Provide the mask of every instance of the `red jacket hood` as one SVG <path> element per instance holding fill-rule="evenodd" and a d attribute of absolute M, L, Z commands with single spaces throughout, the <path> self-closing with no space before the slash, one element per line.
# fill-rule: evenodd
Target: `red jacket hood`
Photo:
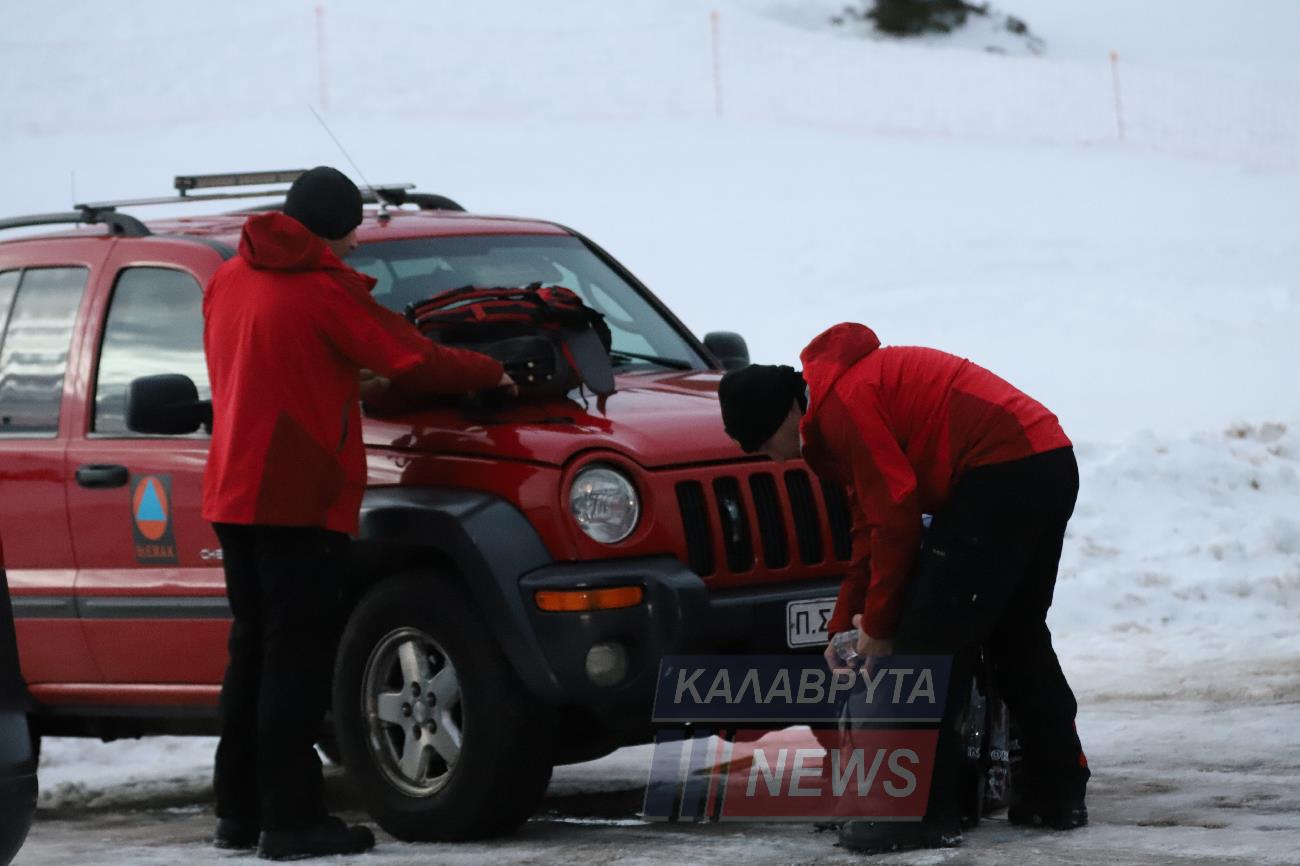
<path fill-rule="evenodd" d="M 341 260 L 322 239 L 311 232 L 300 222 L 279 212 L 269 212 L 248 218 L 243 226 L 238 253 L 254 269 L 293 272 L 328 271 L 346 287 L 353 290 L 369 292 L 377 282 L 374 278 L 356 271 Z"/>
<path fill-rule="evenodd" d="M 808 385 L 810 398 L 807 415 L 811 414 L 831 390 L 842 374 L 867 355 L 882 346 L 880 340 L 870 328 L 856 323 L 840 323 L 818 335 L 801 353 L 803 376 Z"/>
<path fill-rule="evenodd" d="M 296 220 L 277 211 L 249 217 L 242 228 L 238 253 L 249 265 L 260 270 L 276 270 L 293 272 L 319 270 L 352 270 L 339 259 L 324 241 Z"/>
<path fill-rule="evenodd" d="M 269 212 L 248 218 L 243 226 L 238 253 L 252 267 L 263 270 L 308 271 L 321 269 L 328 262 L 336 266 L 342 264 L 321 239 L 313 234 L 299 222 L 279 212 Z"/>

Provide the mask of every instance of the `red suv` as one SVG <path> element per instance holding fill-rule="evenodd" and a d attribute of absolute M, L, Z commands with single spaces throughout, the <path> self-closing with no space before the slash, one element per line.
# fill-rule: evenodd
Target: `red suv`
<path fill-rule="evenodd" d="M 823 487 L 801 464 L 778 465 L 743 454 L 723 433 L 715 393 L 724 367 L 748 363 L 743 340 L 731 333 L 698 340 L 647 288 L 599 246 L 568 228 L 538 220 L 470 215 L 450 200 L 401 188 L 368 189 L 368 208 L 350 264 L 378 279 L 374 297 L 394 310 L 463 285 L 563 284 L 604 315 L 611 331 L 618 392 L 600 401 L 582 394 L 494 407 L 447 403 L 365 421 L 370 484 L 362 510 L 347 617 L 338 647 L 330 731 L 322 734 L 383 828 L 403 839 L 457 839 L 505 831 L 527 817 L 541 801 L 553 764 L 587 760 L 650 738 L 650 703 L 661 656 L 669 652 L 817 652 L 851 543 L 844 493 Z M 192 401 L 208 395 L 202 345 L 201 288 L 235 248 L 246 212 L 142 222 L 117 208 L 145 200 L 0 221 L 0 229 L 59 222 L 86 225 L 0 242 L 0 514 L 22 666 L 37 733 L 110 738 L 158 733 L 213 733 L 229 621 L 218 541 L 198 510 L 207 439 Z M 195 193 L 206 187 L 293 179 L 292 173 L 177 178 L 178 201 L 250 195 Z M 138 378 L 175 373 L 194 382 L 190 400 L 168 403 Z"/>

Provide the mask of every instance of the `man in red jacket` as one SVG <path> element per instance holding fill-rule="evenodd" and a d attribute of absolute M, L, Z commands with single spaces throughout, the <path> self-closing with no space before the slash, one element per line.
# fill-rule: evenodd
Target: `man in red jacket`
<path fill-rule="evenodd" d="M 217 847 L 257 848 L 265 859 L 287 859 L 363 851 L 374 845 L 373 833 L 364 826 L 349 827 L 326 814 L 320 763 L 314 748 L 328 702 L 349 535 L 355 532 L 367 476 L 359 404 L 362 370 L 374 371 L 364 384 L 369 394 L 391 381 L 405 393 L 457 393 L 514 386 L 498 362 L 478 353 L 439 347 L 369 296 L 375 281 L 344 264 L 341 258 L 354 248 L 363 208 L 359 189 L 335 168 L 319 167 L 303 174 L 290 188 L 283 211 L 249 217 L 243 229 L 238 255 L 219 268 L 204 292 L 205 347 L 213 398 L 213 432 L 203 491 L 203 513 L 221 540 L 228 596 L 234 619 L 229 640 L 230 657 L 221 693 L 221 737 L 216 756 Z"/>
<path fill-rule="evenodd" d="M 987 647 L 1006 702 L 1021 727 L 1028 784 L 1009 814 L 1011 821 L 1066 829 L 1086 824 L 1085 787 L 1090 774 L 1074 725 L 1076 701 L 1057 660 L 1045 619 L 1052 597 L 1064 534 L 1078 491 L 1078 471 L 1071 444 L 1052 412 L 992 373 L 964 359 L 932 349 L 882 346 L 869 327 L 845 322 L 821 334 L 802 352 L 803 374 L 788 367 L 753 366 L 724 376 L 720 396 L 725 429 L 747 451 L 782 461 L 802 456 L 820 477 L 846 486 L 854 506 L 852 561 L 829 624 L 830 634 L 859 629 L 858 652 L 869 660 L 898 652 L 952 654 L 953 668 L 926 817 L 920 825 L 850 821 L 840 830 L 844 845 L 864 852 L 960 842 L 959 725 L 968 698 L 974 652 Z M 923 543 L 922 514 L 933 516 Z M 828 662 L 841 666 L 828 646 Z"/>

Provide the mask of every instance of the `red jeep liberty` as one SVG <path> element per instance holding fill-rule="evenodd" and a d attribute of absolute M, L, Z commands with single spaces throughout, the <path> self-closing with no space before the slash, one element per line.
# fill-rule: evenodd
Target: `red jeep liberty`
<path fill-rule="evenodd" d="M 366 421 L 370 484 L 363 506 L 348 611 L 337 653 L 331 731 L 322 735 L 382 827 L 403 839 L 460 839 L 506 831 L 536 810 L 555 764 L 587 760 L 651 738 L 650 706 L 661 655 L 671 652 L 818 652 L 851 543 L 844 492 L 824 488 L 803 466 L 744 456 L 722 430 L 715 392 L 724 367 L 748 363 L 743 339 L 723 332 L 700 341 L 633 275 L 586 237 L 552 222 L 470 215 L 448 199 L 395 187 L 365 191 L 370 203 L 349 264 L 379 279 L 374 297 L 394 310 L 462 285 L 562 285 L 576 292 L 609 323 L 618 391 L 602 402 L 576 391 L 563 398 L 490 407 L 448 403 Z M 140 377 L 180 373 L 207 398 L 201 311 L 202 286 L 234 249 L 247 212 L 142 222 L 118 209 L 158 200 L 80 205 L 75 211 L 0 220 L 0 229 L 63 223 L 82 225 L 0 241 L 0 520 L 23 674 L 36 733 L 114 738 L 160 733 L 213 734 L 229 623 L 219 545 L 198 511 L 207 440 L 193 400 L 172 405 L 131 384 Z M 292 180 L 296 172 L 177 178 L 178 201 L 251 195 L 246 191 L 196 195 L 195 190 Z M 133 431 L 128 417 L 167 418 L 173 435 Z"/>

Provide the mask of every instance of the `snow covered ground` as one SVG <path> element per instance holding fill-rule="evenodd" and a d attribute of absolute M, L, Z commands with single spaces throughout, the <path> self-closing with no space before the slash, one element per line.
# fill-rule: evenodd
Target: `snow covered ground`
<path fill-rule="evenodd" d="M 1090 792 L 1091 826 L 1065 835 L 1024 830 L 994 819 L 967 833 L 961 849 L 872 857 L 883 864 L 1134 864 L 1225 866 L 1300 863 L 1300 765 L 1294 747 L 1287 754 L 1284 730 L 1296 727 L 1295 704 L 1168 700 L 1084 702 L 1079 720 L 1096 771 Z M 834 846 L 835 836 L 801 824 L 659 825 L 637 819 L 648 771 L 649 747 L 636 747 L 588 764 L 559 768 L 541 812 L 514 836 L 493 842 L 453 845 L 409 845 L 382 835 L 374 853 L 332 861 L 380 866 L 423 863 L 456 864 L 616 863 L 622 866 L 745 862 L 754 866 L 782 866 L 793 863 L 845 866 L 865 859 Z M 68 740 L 50 741 L 40 770 L 46 788 L 34 833 L 15 866 L 62 866 L 67 863 L 220 865 L 238 856 L 206 847 L 214 825 L 209 777 L 213 740 L 161 738 L 141 743 L 86 744 Z M 332 807 L 353 820 L 365 820 L 339 771 L 328 772 L 327 791 Z"/>
<path fill-rule="evenodd" d="M 1093 828 L 1061 838 L 993 826 L 968 835 L 968 851 L 899 859 L 895 862 L 1097 862 L 1099 850 L 1115 862 L 1300 862 L 1300 468 L 1300 8 L 1294 1 L 1003 0 L 1047 42 L 1040 57 L 987 54 L 976 37 L 906 45 L 870 39 L 826 23 L 845 0 L 633 0 L 324 2 L 326 91 L 322 100 L 313 3 L 104 3 L 6 4 L 0 41 L 0 212 L 54 211 L 76 201 L 166 194 L 173 174 L 344 162 L 306 108 L 316 104 L 373 182 L 407 180 L 462 200 L 475 211 L 548 217 L 588 232 L 632 268 L 696 331 L 740 330 L 758 361 L 789 361 L 825 325 L 850 318 L 872 325 L 886 342 L 932 345 L 970 356 L 1056 409 L 1079 446 L 1083 483 L 1051 619 L 1061 658 L 1081 698 L 1080 729 L 1094 765 Z M 115 862 L 205 862 L 197 843 L 210 828 L 209 741 L 161 740 L 131 743 L 50 742 L 42 765 L 43 811 L 19 863 L 108 862 L 104 839 L 126 846 Z M 795 827 L 660 828 L 633 822 L 645 752 L 630 749 L 595 764 L 561 770 L 544 817 L 501 846 L 412 848 L 387 841 L 373 862 L 583 859 L 625 862 L 850 862 L 824 838 Z M 716 115 L 708 21 L 719 10 L 723 114 Z M 1118 140 L 1108 53 L 1118 50 L 1126 136 Z"/>

